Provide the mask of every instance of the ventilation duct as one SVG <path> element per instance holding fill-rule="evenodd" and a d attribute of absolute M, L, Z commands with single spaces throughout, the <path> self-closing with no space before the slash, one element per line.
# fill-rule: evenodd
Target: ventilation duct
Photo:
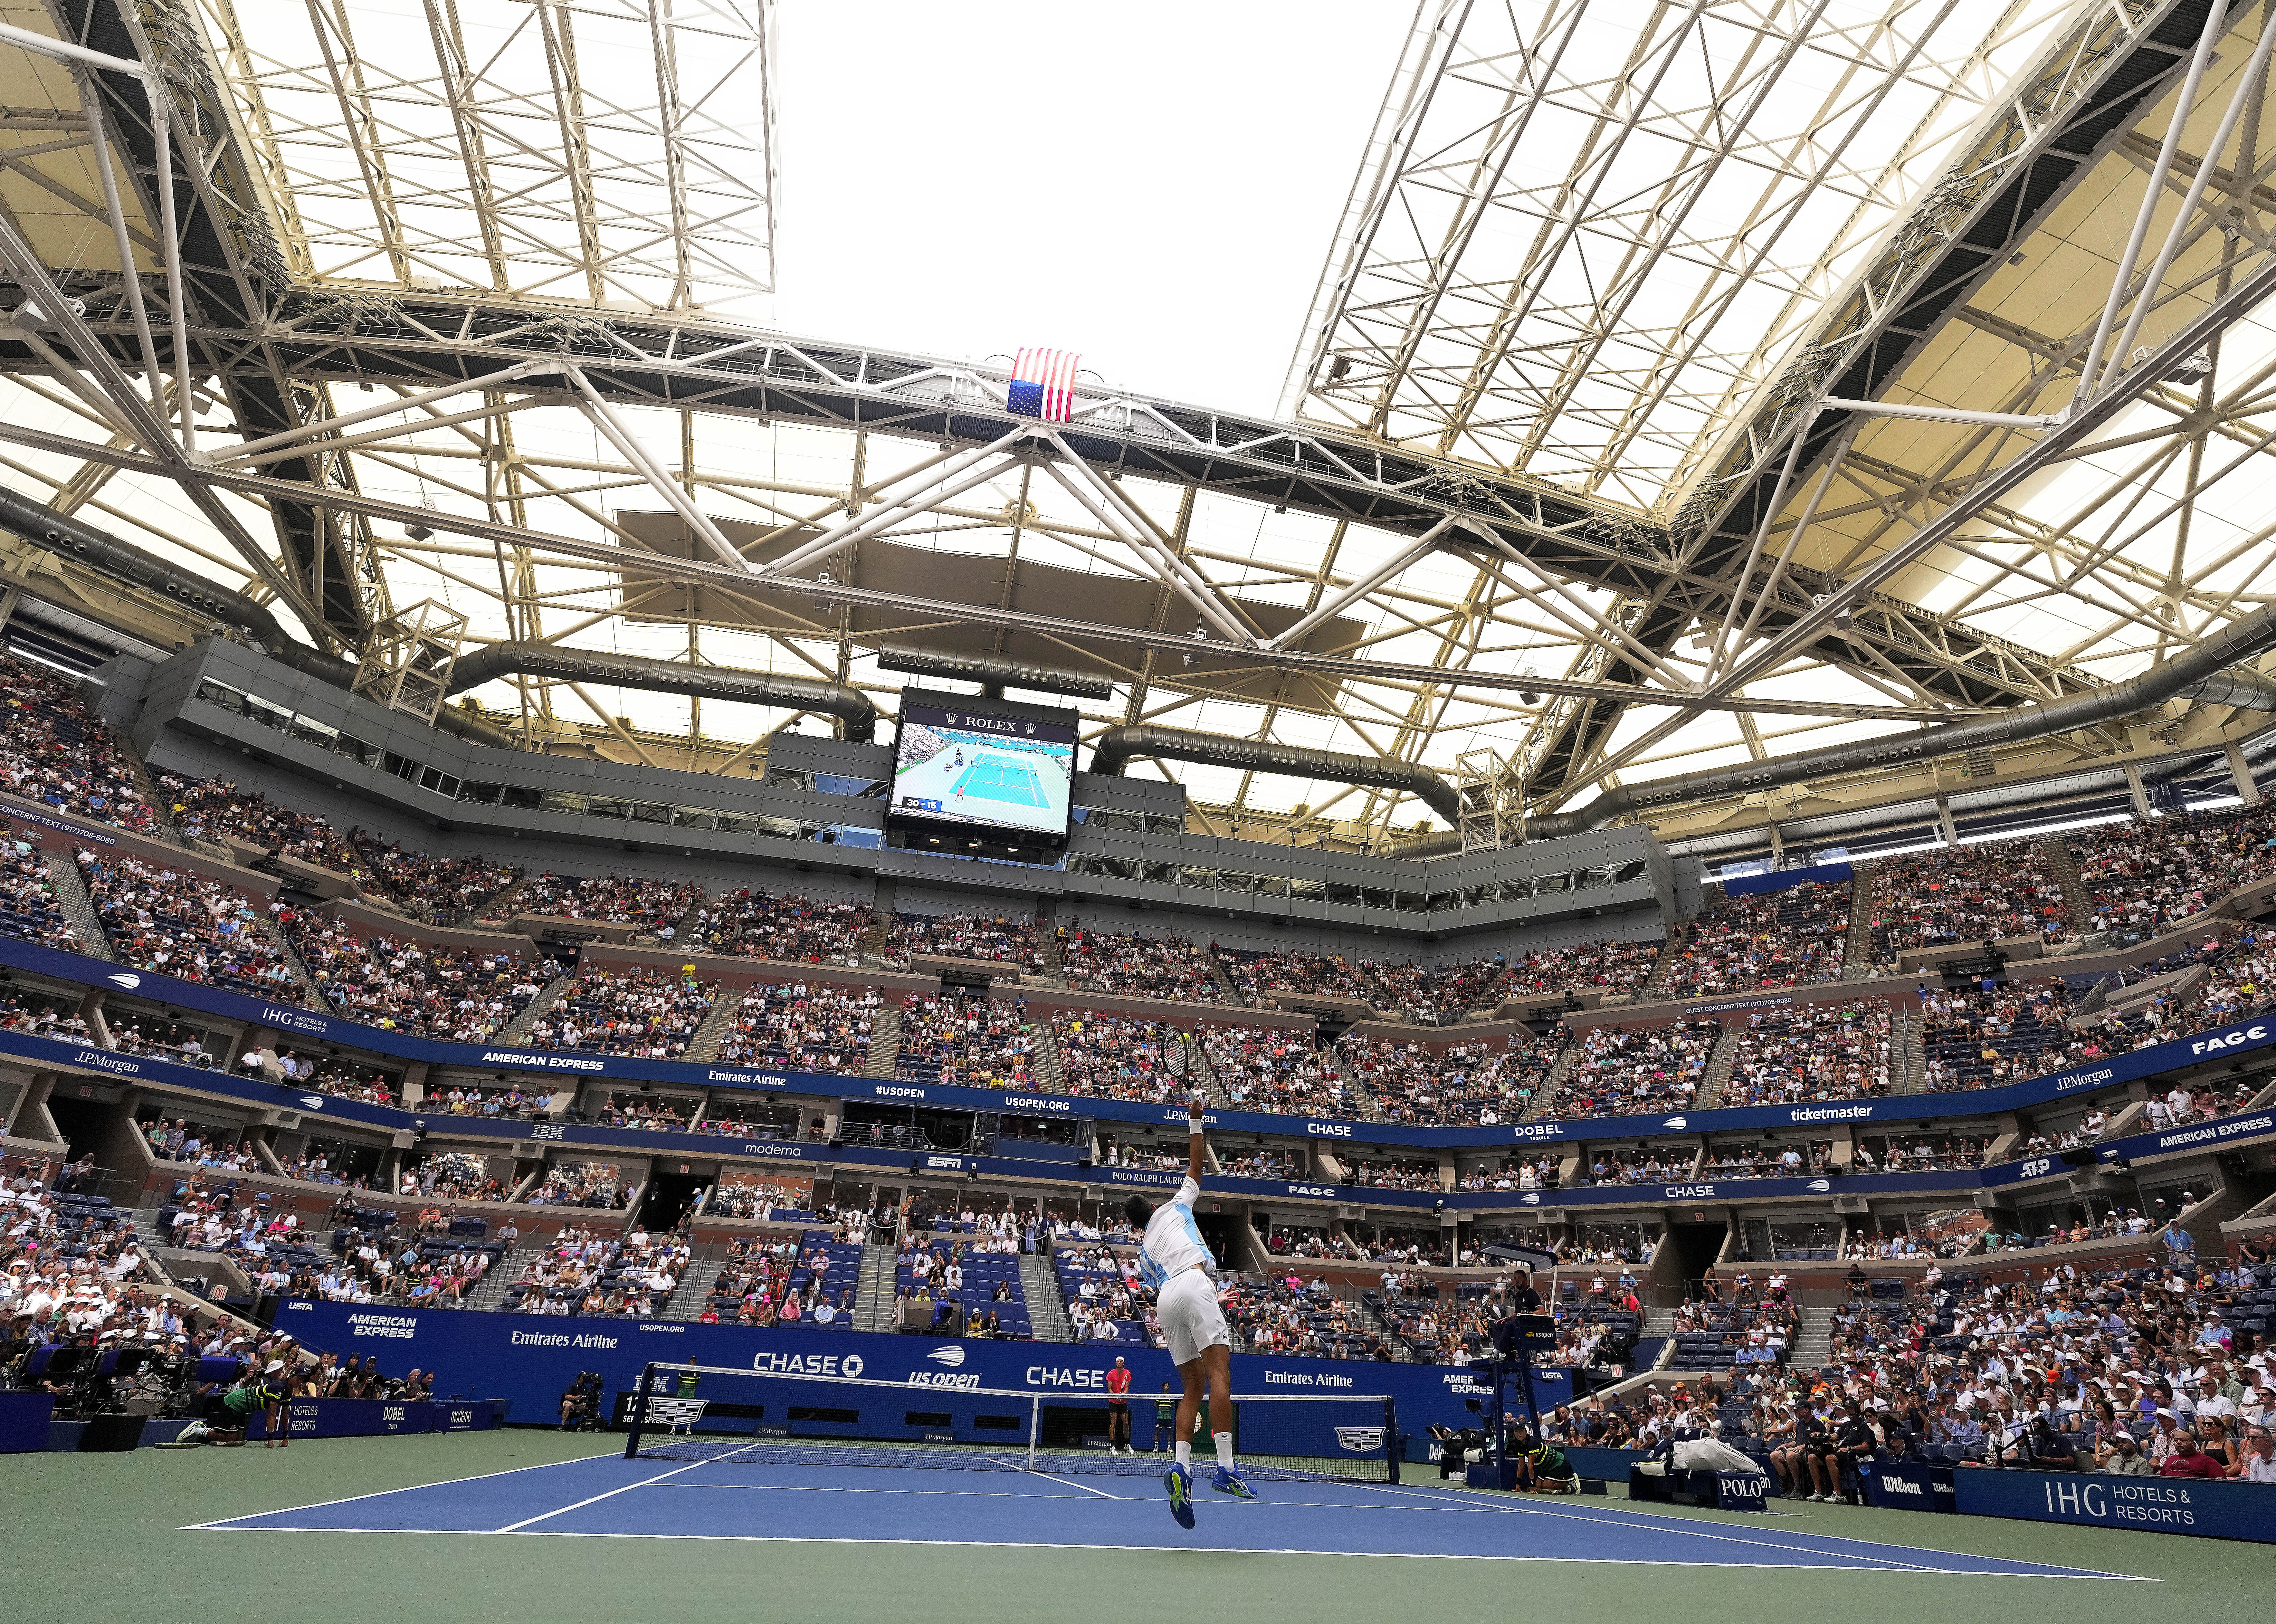
<path fill-rule="evenodd" d="M 873 736 L 878 712 L 869 698 L 852 687 L 815 679 L 529 642 L 504 642 L 489 646 L 455 663 L 449 690 L 456 694 L 499 678 L 520 675 L 797 709 L 839 718 L 847 739 L 868 740 Z"/>
<path fill-rule="evenodd" d="M 1093 674 L 1001 656 L 929 650 L 902 645 L 881 645 L 876 656 L 880 669 L 901 673 L 980 683 L 990 697 L 1002 697 L 1002 689 L 1008 687 L 1098 700 L 1112 698 L 1112 682 Z"/>
<path fill-rule="evenodd" d="M 1129 758 L 1140 756 L 1180 760 L 1252 772 L 1315 778 L 1403 792 L 1415 796 L 1450 823 L 1459 820 L 1459 807 L 1453 787 L 1430 768 L 1390 759 L 1299 747 L 1150 725 L 1111 727 L 1097 739 L 1091 771 L 1117 774 Z"/>

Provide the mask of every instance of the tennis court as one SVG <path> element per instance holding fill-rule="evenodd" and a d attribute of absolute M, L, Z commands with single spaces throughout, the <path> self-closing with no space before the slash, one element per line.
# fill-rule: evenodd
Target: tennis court
<path fill-rule="evenodd" d="M 1036 770 L 1025 763 L 993 751 L 981 751 L 957 782 L 952 793 L 965 798 L 993 801 L 1013 805 L 1041 808 L 1049 804 Z"/>
<path fill-rule="evenodd" d="M 191 1524 L 193 1533 L 538 1537 L 558 1539 L 778 1542 L 1049 1550 L 1204 1552 L 1766 1569 L 1838 1569 L 1893 1575 L 1950 1575 L 2104 1582 L 2134 1577 L 2108 1570 L 1882 1543 L 1784 1525 L 1783 1520 L 1712 1521 L 1632 1510 L 1623 1503 L 1491 1495 L 1424 1484 L 1271 1481 L 1252 1503 L 1199 1492 L 1195 1530 L 1180 1529 L 1167 1511 L 1155 1461 L 1132 1461 L 1143 1474 L 1055 1476 L 978 1457 L 970 1469 L 745 1460 L 733 1448 L 681 1463 L 611 1453 Z"/>

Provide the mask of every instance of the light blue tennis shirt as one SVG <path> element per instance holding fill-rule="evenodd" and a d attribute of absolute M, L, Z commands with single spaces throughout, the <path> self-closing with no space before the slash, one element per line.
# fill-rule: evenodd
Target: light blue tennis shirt
<path fill-rule="evenodd" d="M 1199 1264 L 1213 1274 L 1217 1262 L 1201 1235 L 1192 1208 L 1200 1190 L 1196 1181 L 1188 1175 L 1174 1197 L 1156 1209 L 1142 1237 L 1140 1274 L 1144 1286 L 1157 1291 L 1170 1279 Z"/>

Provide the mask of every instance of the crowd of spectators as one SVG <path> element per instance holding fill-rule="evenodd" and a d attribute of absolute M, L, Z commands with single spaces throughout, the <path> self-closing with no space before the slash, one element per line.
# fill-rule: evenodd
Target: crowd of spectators
<path fill-rule="evenodd" d="M 580 877 L 547 872 L 530 877 L 512 897 L 509 904 L 518 914 L 585 920 L 632 926 L 640 933 L 653 935 L 668 943 L 675 938 L 679 922 L 702 897 L 700 886 L 649 877 L 609 875 Z"/>
<path fill-rule="evenodd" d="M 730 1029 L 722 1040 L 717 1058 L 721 1061 L 854 1076 L 860 1076 L 867 1064 L 875 1022 L 882 1000 L 875 988 L 801 983 L 753 985 L 747 993 Z"/>
<path fill-rule="evenodd" d="M 1878 1156 L 1867 1144 L 1858 1144 L 1852 1151 L 1852 1168 L 1859 1172 L 1944 1171 L 1983 1166 L 1992 1142 L 1990 1135 L 1955 1135 L 1948 1132 L 1936 1137 L 1927 1134 L 1889 1138 Z"/>
<path fill-rule="evenodd" d="M 163 818 L 141 794 L 125 751 L 106 725 L 88 714 L 79 702 L 76 679 L 9 656 L 0 656 L 0 791 L 99 822 L 147 833 L 162 832 Z"/>
<path fill-rule="evenodd" d="M 156 786 L 167 800 L 172 819 L 183 836 L 191 839 L 231 840 L 348 876 L 360 865 L 347 839 L 325 818 L 271 802 L 262 791 L 241 787 L 231 780 L 187 778 L 163 769 L 153 776 Z"/>
<path fill-rule="evenodd" d="M 1458 1187 L 1466 1190 L 1529 1190 L 1559 1188 L 1560 1182 L 1559 1163 L 1554 1154 L 1529 1157 L 1498 1157 L 1491 1166 L 1482 1163 L 1465 1170 L 1458 1180 Z"/>
<path fill-rule="evenodd" d="M 611 1091 L 595 1112 L 595 1119 L 598 1125 L 638 1130 L 681 1133 L 689 1132 L 700 1109 L 700 1102 L 691 1099 L 676 1099 L 653 1094 L 619 1095 Z"/>
<path fill-rule="evenodd" d="M 358 883 L 374 889 L 422 922 L 456 924 L 521 877 L 522 869 L 478 855 L 447 858 L 414 849 L 361 830 L 351 830 L 350 841 L 359 863 Z"/>
<path fill-rule="evenodd" d="M 1007 1001 L 945 993 L 937 995 L 913 994 L 903 999 L 895 1072 L 899 1078 L 945 1084 L 1023 1089 L 1034 1088 L 1033 1036 L 1028 1027 L 1025 998 Z"/>
<path fill-rule="evenodd" d="M 1673 1182 L 1688 1179 L 1696 1157 L 1691 1153 L 1665 1147 L 1643 1147 L 1629 1149 L 1609 1148 L 1599 1150 L 1589 1165 L 1589 1182 L 1597 1185 Z"/>
<path fill-rule="evenodd" d="M 692 1251 L 682 1235 L 651 1233 L 634 1226 L 620 1236 L 604 1236 L 566 1226 L 550 1242 L 534 1250 L 507 1298 L 512 1312 L 535 1315 L 653 1317 L 667 1304 L 691 1261 Z"/>
<path fill-rule="evenodd" d="M 1008 963 L 1038 973 L 1045 968 L 1036 922 L 1031 917 L 958 913 L 944 915 L 896 914 L 889 930 L 884 960 L 895 968 L 907 968 L 913 953 Z"/>
<path fill-rule="evenodd" d="M 1749 1016 L 1745 1027 L 1725 1039 L 1736 1044 L 1732 1067 L 1715 1104 L 1724 1107 L 1852 1098 L 1887 1093 L 1890 1086 L 1891 1013 L 1885 999 L 1857 999 L 1757 1013 Z"/>
<path fill-rule="evenodd" d="M 596 1163 L 556 1165 L 549 1168 L 540 1185 L 527 1198 L 532 1204 L 574 1206 L 600 1209 L 621 1209 L 628 1203 L 630 1189 L 613 1165 Z"/>
<path fill-rule="evenodd" d="M 1364 965 L 1354 964 L 1339 955 L 1324 955 L 1297 951 L 1261 952 L 1221 948 L 1213 943 L 1210 950 L 1225 966 L 1235 987 L 1253 1007 L 1271 1007 L 1276 992 L 1354 1001 L 1389 1013 L 1397 1006 Z"/>
<path fill-rule="evenodd" d="M 1592 1027 L 1579 1037 L 1579 1051 L 1567 1077 L 1559 1084 L 1550 1110 L 1559 1117 L 1607 1116 L 1688 1108 L 1694 1102 L 1722 1028 L 1710 1021 L 1645 1028 Z"/>
<path fill-rule="evenodd" d="M 1871 938 L 1876 962 L 1893 968 L 1902 952 L 1914 948 L 2036 935 L 2058 942 L 2071 934 L 2067 904 L 2037 838 L 2029 838 L 1911 853 L 1878 860 L 1871 869 Z"/>
<path fill-rule="evenodd" d="M 814 899 L 793 892 L 777 896 L 762 889 L 746 888 L 717 897 L 699 907 L 691 923 L 689 945 L 701 951 L 791 962 L 856 964 L 874 921 L 869 905 L 847 899 Z"/>
<path fill-rule="evenodd" d="M 482 949 L 459 947 L 376 933 L 362 936 L 344 922 L 317 913 L 284 908 L 277 915 L 320 994 L 334 1010 L 353 1021 L 417 1036 L 462 1043 L 486 1043 L 515 1018 L 550 979 L 527 954 L 512 948 Z"/>
<path fill-rule="evenodd" d="M 31 843 L 15 839 L 4 818 L 0 818 L 0 933 L 67 950 L 77 945 L 76 931 L 63 915 L 43 853 Z"/>
<path fill-rule="evenodd" d="M 134 968 L 231 989 L 271 1001 L 296 1005 L 304 1001 L 284 952 L 269 936 L 253 899 L 239 891 L 192 872 L 159 866 L 118 850 L 103 856 L 84 847 L 77 852 L 78 866 L 118 961 Z"/>
<path fill-rule="evenodd" d="M 1556 992 L 1602 991 L 1610 994 L 1639 992 L 1648 983 L 1665 943 L 1661 941 L 1598 940 L 1528 951 L 1508 965 L 1499 990 L 1504 997 Z"/>
<path fill-rule="evenodd" d="M 1065 1090 L 1071 1095 L 1163 1104 L 1187 1094 L 1195 1086 L 1187 1069 L 1186 1037 L 1179 1028 L 1158 1021 L 1089 1011 L 1059 1011 L 1051 1016 L 1051 1029 Z"/>
<path fill-rule="evenodd" d="M 2075 1032 L 2068 1023 L 2068 991 L 2061 978 L 2050 977 L 2030 982 L 2007 983 L 1988 990 L 1923 988 L 1921 997 L 1928 1087 L 1932 1091 L 1969 1089 L 1999 1085 L 2065 1068 L 2111 1052 L 2100 1038 Z"/>
<path fill-rule="evenodd" d="M 1085 929 L 1079 919 L 1056 931 L 1061 969 L 1070 986 L 1089 990 L 1187 1002 L 1222 1003 L 1223 992 L 1196 944 L 1183 936 L 1156 937 L 1131 932 L 1106 933 Z"/>
<path fill-rule="evenodd" d="M 444 1088 L 429 1085 L 419 1104 L 420 1110 L 448 1115 L 497 1117 L 532 1117 L 547 1111 L 552 1096 L 537 1085 L 526 1090 L 518 1084 L 484 1089 L 459 1081 Z"/>
<path fill-rule="evenodd" d="M 1236 1110 L 1270 1113 L 1348 1114 L 1353 1104 L 1339 1076 L 1324 1053 L 1314 1047 L 1309 1031 L 1206 1024 L 1196 1028 L 1200 1043 L 1227 1102 Z"/>
<path fill-rule="evenodd" d="M 1806 882 L 1780 891 L 1726 897 L 1687 926 L 1665 951 L 1672 956 L 1660 990 L 1670 998 L 1710 996 L 1760 988 L 1816 983 L 1840 980 L 1849 926 L 1851 882 Z"/>
<path fill-rule="evenodd" d="M 610 968 L 580 967 L 573 987 L 555 998 L 551 1007 L 532 1022 L 523 1041 L 530 1047 L 577 1049 L 647 1058 L 671 1059 L 684 1052 L 709 1010 L 719 983 L 700 979 L 691 968 L 671 973 L 648 967 Z"/>
<path fill-rule="evenodd" d="M 830 1325 L 852 1309 L 848 1294 L 830 1291 L 830 1261 L 825 1233 L 812 1232 L 797 1241 L 770 1236 L 737 1237 L 730 1242 L 728 1255 L 714 1279 L 703 1319 L 759 1327 L 806 1323 Z"/>
<path fill-rule="evenodd" d="M 1392 1353 L 1379 1334 L 1367 1324 L 1359 1304 L 1336 1297 L 1325 1282 L 1317 1279 L 1307 1284 L 1292 1270 L 1280 1278 L 1227 1277 L 1220 1287 L 1220 1305 L 1242 1351 L 1335 1360 L 1392 1360 Z"/>
<path fill-rule="evenodd" d="M 1438 1165 L 1435 1158 L 1347 1157 L 1340 1158 L 1345 1184 L 1376 1188 L 1415 1190 L 1435 1190 L 1442 1188 Z"/>
<path fill-rule="evenodd" d="M 2092 927 L 2133 941 L 2151 937 L 2217 905 L 2229 892 L 2276 873 L 2276 802 L 2253 808 L 2123 822 L 2068 833 L 2067 844 L 2085 895 L 2094 911 Z"/>
<path fill-rule="evenodd" d="M 1491 1084 L 1483 1079 L 1488 1068 L 1503 1069 L 1510 1055 L 1484 1041 L 1431 1046 L 1415 1038 L 1364 1037 L 1352 1030 L 1337 1040 L 1337 1049 L 1352 1077 L 1376 1102 L 1377 1112 L 1385 1120 L 1422 1123 L 1494 1121 L 1506 1111 L 1512 1116 L 1523 1108 L 1508 1098 L 1517 1081 L 1515 1071 Z"/>
<path fill-rule="evenodd" d="M 153 1114 L 142 1126 L 145 1139 L 155 1158 L 225 1172 L 260 1172 L 261 1163 L 248 1142 L 239 1140 L 234 1133 L 183 1118 L 165 1118 Z"/>

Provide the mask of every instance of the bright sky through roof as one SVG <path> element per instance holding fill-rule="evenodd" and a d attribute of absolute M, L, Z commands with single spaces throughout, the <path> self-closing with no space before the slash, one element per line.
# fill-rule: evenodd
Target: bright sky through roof
<path fill-rule="evenodd" d="M 1412 15 L 1401 1 L 1170 0 L 1139 9 L 1100 4 L 786 1 L 781 16 L 778 324 L 793 333 L 978 360 L 1033 344 L 1073 349 L 1106 383 L 1230 410 L 1271 412 L 1335 221 Z"/>

